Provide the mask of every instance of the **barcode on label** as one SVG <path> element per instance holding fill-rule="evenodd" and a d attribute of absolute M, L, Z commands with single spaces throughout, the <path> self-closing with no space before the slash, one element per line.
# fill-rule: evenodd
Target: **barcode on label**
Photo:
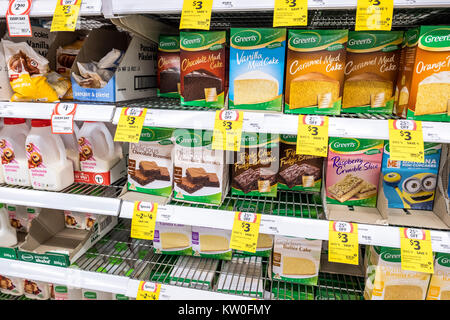
<path fill-rule="evenodd" d="M 134 80 L 134 89 L 137 90 L 147 89 L 156 87 L 156 76 L 135 76 Z"/>

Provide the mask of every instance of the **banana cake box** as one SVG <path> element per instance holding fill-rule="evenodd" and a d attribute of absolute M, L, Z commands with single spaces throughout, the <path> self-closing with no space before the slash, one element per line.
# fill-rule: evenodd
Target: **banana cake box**
<path fill-rule="evenodd" d="M 450 300 L 450 254 L 446 253 L 439 253 L 439 252 L 435 254 L 434 273 L 431 278 L 427 294 L 427 300 Z"/>
<path fill-rule="evenodd" d="M 401 256 L 399 248 L 395 248 L 372 246 L 366 246 L 365 261 L 366 269 L 364 298 L 367 300 L 425 300 L 430 279 L 430 274 L 419 272 L 404 270 L 401 267 Z"/>
<path fill-rule="evenodd" d="M 191 226 L 176 224 L 156 222 L 153 242 L 154 252 L 160 254 L 183 255 L 192 256 L 191 230 Z"/>
<path fill-rule="evenodd" d="M 322 244 L 322 240 L 317 240 L 283 236 L 275 236 L 271 268 L 272 279 L 311 285 L 317 285 Z"/>
<path fill-rule="evenodd" d="M 390 160 L 390 152 L 389 143 L 386 142 L 384 149 L 382 169 L 384 195 L 387 199 L 389 208 L 398 208 L 420 210 L 433 210 L 433 206 L 441 153 L 441 144 L 424 142 L 425 162 L 421 163 L 405 161 Z"/>
<path fill-rule="evenodd" d="M 127 186 L 128 190 L 159 196 L 170 197 L 172 193 L 173 179 L 173 170 L 172 153 L 174 148 L 174 144 L 172 140 L 172 134 L 175 129 L 165 128 L 143 127 L 141 134 L 139 143 L 129 143 L 128 173 L 128 179 Z"/>
<path fill-rule="evenodd" d="M 213 258 L 224 260 L 231 260 L 232 256 L 232 251 L 230 248 L 231 230 L 227 230 L 214 228 L 204 227 L 192 226 L 192 245 L 193 255 L 195 256 Z"/>
<path fill-rule="evenodd" d="M 383 140 L 344 138 L 334 138 L 330 137 L 326 176 L 326 203 L 368 207 L 376 207 L 379 181 L 383 151 Z"/>

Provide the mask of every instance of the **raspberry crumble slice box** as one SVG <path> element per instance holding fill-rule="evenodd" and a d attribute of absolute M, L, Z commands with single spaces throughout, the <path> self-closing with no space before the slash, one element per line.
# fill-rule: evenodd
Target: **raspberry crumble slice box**
<path fill-rule="evenodd" d="M 348 39 L 346 64 L 344 69 L 345 77 L 342 106 L 341 113 L 380 113 L 391 114 L 393 110 L 394 100 L 394 86 L 399 68 L 399 63 L 401 52 L 401 46 L 403 39 L 403 31 L 377 31 L 365 32 L 350 31 Z"/>
<path fill-rule="evenodd" d="M 344 69 L 346 58 L 346 48 L 348 37 L 348 30 L 289 30 L 289 34 L 286 73 L 285 106 L 284 113 L 309 114 L 329 114 L 336 115 L 340 114 L 342 101 L 342 96 L 344 76 Z"/>
<path fill-rule="evenodd" d="M 326 181 L 326 202 L 332 204 L 337 204 L 370 207 L 376 207 L 379 181 L 383 151 L 383 140 L 343 138 L 330 138 L 327 164 Z"/>
<path fill-rule="evenodd" d="M 408 104 L 408 110 L 407 115 L 408 119 L 412 119 L 430 121 L 450 121 L 450 26 L 422 26 L 420 28 L 411 83 L 411 92 Z"/>

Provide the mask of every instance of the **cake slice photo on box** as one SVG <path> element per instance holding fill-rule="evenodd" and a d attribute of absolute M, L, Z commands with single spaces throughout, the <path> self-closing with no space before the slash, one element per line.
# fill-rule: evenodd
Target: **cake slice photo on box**
<path fill-rule="evenodd" d="M 193 255 L 195 256 L 219 259 L 224 260 L 231 260 L 232 256 L 232 251 L 230 248 L 231 230 L 227 230 L 221 229 L 204 227 L 192 226 L 192 243 Z"/>
<path fill-rule="evenodd" d="M 157 81 L 158 85 L 157 92 L 158 97 L 180 98 L 180 39 L 178 35 L 160 35 L 158 48 Z"/>
<path fill-rule="evenodd" d="M 186 226 L 186 225 L 157 222 L 156 223 L 153 244 L 154 252 L 158 254 L 183 255 L 192 256 L 191 230 L 191 226 Z"/>
<path fill-rule="evenodd" d="M 346 58 L 346 48 L 348 37 L 348 30 L 289 30 L 287 58 L 286 72 L 285 101 L 284 113 L 309 114 L 329 114 L 336 115 L 340 114 L 341 107 L 344 76 L 344 69 Z"/>
<path fill-rule="evenodd" d="M 380 177 L 384 140 L 341 138 L 332 138 L 329 139 L 329 150 L 327 162 L 326 183 L 326 203 L 359 206 L 372 207 L 376 207 L 378 191 L 379 177 Z"/>

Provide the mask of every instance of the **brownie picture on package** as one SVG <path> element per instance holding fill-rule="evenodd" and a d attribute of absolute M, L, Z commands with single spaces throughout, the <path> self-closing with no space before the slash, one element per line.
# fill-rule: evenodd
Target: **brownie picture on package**
<path fill-rule="evenodd" d="M 267 168 L 258 168 L 256 169 L 250 168 L 233 178 L 233 183 L 246 194 L 252 191 L 257 191 L 261 189 L 261 182 L 267 182 L 267 187 L 269 188 L 276 183 L 276 173 L 274 173 Z"/>
<path fill-rule="evenodd" d="M 220 183 L 216 173 L 207 173 L 204 169 L 200 167 L 201 168 L 186 168 L 186 177 L 182 177 L 180 181 L 176 182 L 178 187 L 182 189 L 191 194 L 205 187 L 209 187 L 220 188 Z"/>
<path fill-rule="evenodd" d="M 168 168 L 163 167 L 159 167 L 155 161 L 141 161 L 139 164 L 139 169 L 134 171 L 130 173 L 131 178 L 142 186 L 144 186 L 156 180 L 170 181 L 170 174 Z"/>
<path fill-rule="evenodd" d="M 184 76 L 184 91 L 183 93 L 185 101 L 201 100 L 205 99 L 208 100 L 212 100 L 223 91 L 223 86 L 222 79 L 216 76 L 212 73 L 204 69 L 193 71 Z M 205 93 L 205 88 L 208 93 L 207 97 Z"/>
<path fill-rule="evenodd" d="M 291 188 L 297 185 L 303 185 L 303 176 L 312 177 L 312 182 L 313 182 L 321 178 L 321 169 L 306 163 L 298 164 L 296 163 L 292 165 L 279 172 L 279 181 L 284 184 Z"/>

